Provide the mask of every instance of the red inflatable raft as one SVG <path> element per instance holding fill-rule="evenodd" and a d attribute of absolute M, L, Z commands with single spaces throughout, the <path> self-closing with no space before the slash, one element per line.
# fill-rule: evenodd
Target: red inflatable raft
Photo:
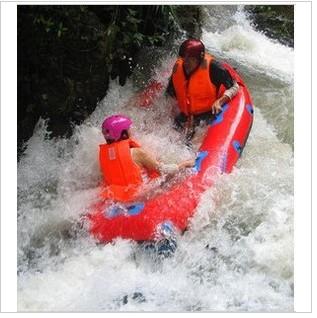
<path fill-rule="evenodd" d="M 130 204 L 102 202 L 96 205 L 88 216 L 90 233 L 101 242 L 109 242 L 118 237 L 140 241 L 154 240 L 174 232 L 181 232 L 185 230 L 200 200 L 202 193 L 211 187 L 215 181 L 216 176 L 220 173 L 230 173 L 234 165 L 240 157 L 247 140 L 253 121 L 253 107 L 250 95 L 247 88 L 240 77 L 229 65 L 225 64 L 225 66 L 240 86 L 238 94 L 228 103 L 223 105 L 222 112 L 211 121 L 203 141 L 200 147 L 193 173 L 177 184 L 170 187 L 166 192 L 158 194 L 145 202 L 134 202 Z M 149 89 L 142 93 L 148 100 L 152 98 L 150 92 L 157 96 L 163 85 L 151 83 Z M 149 102 L 145 101 L 142 105 L 148 106 Z"/>

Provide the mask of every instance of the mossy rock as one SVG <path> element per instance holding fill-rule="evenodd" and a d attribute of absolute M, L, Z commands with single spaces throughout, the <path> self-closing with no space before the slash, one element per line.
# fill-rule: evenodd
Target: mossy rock
<path fill-rule="evenodd" d="M 269 37 L 273 39 L 277 40 L 284 45 L 294 47 L 294 5 L 248 5 L 244 7 L 251 15 L 254 22 L 254 26 L 259 30 L 263 32 Z"/>

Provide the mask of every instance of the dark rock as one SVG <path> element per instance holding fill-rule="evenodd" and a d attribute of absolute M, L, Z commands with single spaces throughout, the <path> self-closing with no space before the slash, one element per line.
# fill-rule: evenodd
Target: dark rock
<path fill-rule="evenodd" d="M 267 36 L 273 39 L 278 40 L 281 44 L 289 46 L 294 47 L 294 5 L 248 5 L 244 7 L 250 14 L 256 28 L 261 31 Z"/>
<path fill-rule="evenodd" d="M 135 302 L 140 303 L 146 302 L 146 298 L 144 296 L 141 292 L 135 292 L 131 295 L 125 295 L 122 299 L 122 304 L 124 305 L 128 304 L 129 300 L 131 300 Z"/>
<path fill-rule="evenodd" d="M 189 35 L 198 35 L 200 30 L 199 19 L 200 6 L 177 6 L 117 6 L 109 5 L 99 6 L 77 5 L 19 5 L 18 10 L 18 121 L 18 153 L 23 152 L 23 144 L 32 136 L 34 127 L 40 117 L 48 119 L 48 128 L 51 132 L 50 137 L 71 135 L 74 124 L 80 124 L 95 108 L 98 102 L 106 95 L 110 79 L 118 78 L 120 84 L 125 85 L 127 77 L 131 75 L 137 63 L 138 53 L 146 47 L 158 48 L 178 34 L 179 28 L 187 28 Z"/>
<path fill-rule="evenodd" d="M 138 292 L 134 292 L 132 296 L 132 299 L 139 303 L 146 302 L 146 299 L 142 293 Z"/>

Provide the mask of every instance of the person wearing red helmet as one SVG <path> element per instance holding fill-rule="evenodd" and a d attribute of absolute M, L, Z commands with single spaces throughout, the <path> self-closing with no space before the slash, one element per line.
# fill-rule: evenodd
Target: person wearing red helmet
<path fill-rule="evenodd" d="M 233 98 L 238 92 L 239 86 L 226 69 L 212 56 L 205 52 L 205 46 L 200 40 L 194 39 L 188 39 L 181 44 L 179 51 L 179 56 L 173 68 L 173 72 L 166 91 L 169 96 L 176 97 L 180 112 L 175 118 L 174 124 L 177 129 L 186 129 L 186 135 L 187 139 L 191 139 L 194 134 L 195 127 L 201 120 L 205 121 L 211 119 L 222 110 L 222 106 Z"/>
<path fill-rule="evenodd" d="M 172 174 L 183 168 L 194 166 L 194 160 L 190 160 L 184 161 L 178 164 L 165 164 L 156 160 L 153 155 L 141 147 L 139 143 L 131 138 L 130 128 L 132 124 L 132 120 L 126 116 L 117 114 L 106 118 L 103 122 L 102 127 L 102 132 L 107 143 L 100 145 L 99 158 L 100 166 L 106 186 L 106 191 L 103 193 L 105 198 L 124 202 L 129 201 L 133 198 L 137 191 L 139 186 L 143 183 L 144 170 L 150 178 L 156 177 L 160 174 Z"/>

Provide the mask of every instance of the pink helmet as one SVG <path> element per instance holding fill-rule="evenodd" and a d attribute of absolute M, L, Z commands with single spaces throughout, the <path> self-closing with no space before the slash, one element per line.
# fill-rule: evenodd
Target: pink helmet
<path fill-rule="evenodd" d="M 194 39 L 187 39 L 189 40 L 185 40 L 181 45 L 179 51 L 179 56 L 182 57 L 195 57 L 199 60 L 201 60 L 203 58 L 205 51 L 205 47 L 201 40 Z"/>
<path fill-rule="evenodd" d="M 117 114 L 118 115 L 113 115 L 105 119 L 102 124 L 102 132 L 105 138 L 105 139 L 109 139 L 117 141 L 121 138 L 121 135 L 124 130 L 128 130 L 132 124 L 132 120 L 126 116 Z"/>

